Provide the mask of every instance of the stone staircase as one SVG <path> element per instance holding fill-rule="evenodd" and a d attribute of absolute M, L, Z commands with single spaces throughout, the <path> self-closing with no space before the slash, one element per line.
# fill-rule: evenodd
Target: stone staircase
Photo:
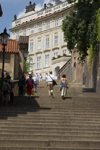
<path fill-rule="evenodd" d="M 71 84 L 68 90 L 68 94 L 66 99 L 62 100 L 60 96 L 59 85 L 54 87 L 54 98 L 48 96 L 48 90 L 43 80 L 38 87 L 38 92 L 29 100 L 26 96 L 22 97 L 15 97 L 15 103 L 6 107 L 0 107 L 0 150 L 100 150 L 100 94 L 92 92 L 84 88 L 80 85 L 76 84 L 76 87 Z"/>

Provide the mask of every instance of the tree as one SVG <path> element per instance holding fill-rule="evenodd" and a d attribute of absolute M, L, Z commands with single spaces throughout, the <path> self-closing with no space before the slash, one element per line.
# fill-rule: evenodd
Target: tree
<path fill-rule="evenodd" d="M 73 11 L 67 16 L 65 20 L 63 20 L 62 29 L 64 32 L 64 36 L 66 43 L 67 41 L 67 47 L 71 53 L 75 46 L 77 47 L 80 57 L 80 61 L 83 62 L 88 54 L 88 51 L 92 44 L 92 46 L 93 54 L 97 54 L 99 50 L 99 41 L 97 39 L 98 34 L 97 17 L 98 11 L 100 7 L 100 0 L 67 0 L 69 4 L 75 2 Z"/>
<path fill-rule="evenodd" d="M 24 73 L 26 73 L 29 74 L 30 71 L 30 68 L 32 68 L 35 63 L 32 62 L 33 59 L 30 57 L 27 58 L 26 63 L 24 59 Z M 25 69 L 26 68 L 26 69 Z M 26 70 L 26 71 L 25 71 Z"/>

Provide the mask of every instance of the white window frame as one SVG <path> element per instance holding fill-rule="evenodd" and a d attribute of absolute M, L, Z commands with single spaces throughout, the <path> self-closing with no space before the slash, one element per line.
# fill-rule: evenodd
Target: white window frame
<path fill-rule="evenodd" d="M 55 35 L 54 38 L 54 44 L 55 46 L 58 45 L 58 35 Z"/>
<path fill-rule="evenodd" d="M 53 54 L 56 59 L 58 56 L 58 52 L 54 52 L 54 54 Z"/>
<path fill-rule="evenodd" d="M 67 53 L 67 50 L 65 49 L 63 50 L 62 51 L 62 55 Z"/>
<path fill-rule="evenodd" d="M 42 31 L 42 24 L 39 24 L 38 26 L 38 30 L 39 32 Z"/>
<path fill-rule="evenodd" d="M 46 48 L 50 47 L 49 46 L 49 37 L 47 37 L 46 40 Z"/>
<path fill-rule="evenodd" d="M 33 42 L 30 42 L 30 52 L 33 52 Z"/>
<path fill-rule="evenodd" d="M 46 54 L 45 57 L 45 67 L 49 67 L 49 54 Z"/>
<path fill-rule="evenodd" d="M 41 49 L 41 40 L 38 40 L 38 49 Z"/>
<path fill-rule="evenodd" d="M 20 31 L 16 32 L 16 39 L 19 39 L 19 32 Z"/>
<path fill-rule="evenodd" d="M 26 29 L 23 29 L 23 36 L 26 36 Z"/>
<path fill-rule="evenodd" d="M 55 27 L 59 26 L 58 25 L 58 19 L 55 19 Z"/>
<path fill-rule="evenodd" d="M 41 69 L 41 56 L 40 56 L 38 57 L 37 58 L 37 69 Z"/>
<path fill-rule="evenodd" d="M 28 61 L 30 61 L 30 71 L 33 71 L 33 58 L 32 58 Z M 32 64 L 32 65 L 31 66 L 31 64 Z"/>
<path fill-rule="evenodd" d="M 34 32 L 34 27 L 31 27 L 30 30 L 30 34 L 33 34 Z"/>
<path fill-rule="evenodd" d="M 49 21 L 47 22 L 46 23 L 46 29 L 50 29 L 50 21 Z"/>

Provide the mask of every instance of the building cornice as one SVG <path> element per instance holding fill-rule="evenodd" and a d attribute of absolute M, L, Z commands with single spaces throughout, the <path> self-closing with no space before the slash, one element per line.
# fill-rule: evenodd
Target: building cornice
<path fill-rule="evenodd" d="M 55 49 L 59 49 L 58 45 L 57 47 L 56 45 L 53 49 L 52 47 L 52 51 L 57 50 Z"/>
<path fill-rule="evenodd" d="M 39 51 L 34 54 L 38 55 L 36 54 L 42 54 L 42 51 Z"/>
<path fill-rule="evenodd" d="M 52 50 L 50 49 L 46 49 L 45 48 L 44 53 L 49 52 Z"/>
<path fill-rule="evenodd" d="M 31 26 L 29 25 L 33 24 L 33 21 L 36 25 L 39 21 L 40 23 L 40 19 L 42 21 L 46 19 L 49 19 L 51 16 L 54 17 L 58 15 L 60 15 L 58 14 L 67 10 L 70 11 L 68 10 L 73 8 L 73 4 L 72 6 L 64 8 L 64 9 L 53 12 L 55 13 L 50 13 L 44 16 L 39 17 L 30 21 L 25 21 L 27 22 L 21 23 L 21 24 L 11 28 L 8 30 L 13 31 L 20 29 L 18 28 L 23 28 L 27 25 Z"/>
<path fill-rule="evenodd" d="M 62 48 L 67 47 L 67 45 L 65 44 L 60 47 Z"/>
<path fill-rule="evenodd" d="M 34 38 L 32 37 L 37 36 L 41 34 L 53 31 L 59 29 L 61 29 L 62 25 L 59 25 L 59 26 L 48 29 L 46 29 L 40 32 L 35 33 L 31 35 L 29 35 L 29 38 Z"/>

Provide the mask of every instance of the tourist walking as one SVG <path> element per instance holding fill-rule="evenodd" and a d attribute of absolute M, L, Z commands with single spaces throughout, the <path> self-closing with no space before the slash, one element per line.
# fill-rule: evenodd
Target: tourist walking
<path fill-rule="evenodd" d="M 19 91 L 19 95 L 22 96 L 23 94 L 23 88 L 25 84 L 25 76 L 23 75 L 21 79 L 20 78 L 18 83 Z"/>
<path fill-rule="evenodd" d="M 32 75 L 29 75 L 29 77 L 26 81 L 27 86 L 26 84 L 27 88 L 27 98 L 31 98 L 31 92 L 34 87 L 34 80 L 32 79 Z"/>
<path fill-rule="evenodd" d="M 6 77 L 8 81 L 8 85 L 9 84 L 11 88 L 10 95 L 10 103 L 12 103 L 13 105 L 14 101 L 14 94 L 13 90 L 14 86 L 12 79 L 11 81 L 11 76 L 9 75 Z"/>
<path fill-rule="evenodd" d="M 36 94 L 37 91 L 38 79 L 36 75 L 35 74 L 33 78 L 34 82 L 34 91 Z"/>
<path fill-rule="evenodd" d="M 43 78 L 41 74 L 39 76 L 39 82 L 42 81 L 42 77 Z"/>
<path fill-rule="evenodd" d="M 67 91 L 68 85 L 67 87 L 68 83 L 68 82 L 65 74 L 63 74 L 61 80 L 60 81 L 60 85 L 61 95 L 62 99 L 66 98 L 64 97 L 67 96 Z"/>
<path fill-rule="evenodd" d="M 53 84 L 54 76 L 52 74 L 52 70 L 48 76 L 47 75 L 48 86 L 49 98 L 51 95 L 54 99 L 53 92 Z"/>
<path fill-rule="evenodd" d="M 5 79 L 3 87 L 3 92 L 4 100 L 4 104 L 6 107 L 9 101 L 10 103 L 10 97 L 11 87 L 8 83 L 8 81 L 9 80 Z"/>
<path fill-rule="evenodd" d="M 45 77 L 47 87 L 48 85 L 48 77 L 47 79 L 48 75 L 46 72 Z"/>

